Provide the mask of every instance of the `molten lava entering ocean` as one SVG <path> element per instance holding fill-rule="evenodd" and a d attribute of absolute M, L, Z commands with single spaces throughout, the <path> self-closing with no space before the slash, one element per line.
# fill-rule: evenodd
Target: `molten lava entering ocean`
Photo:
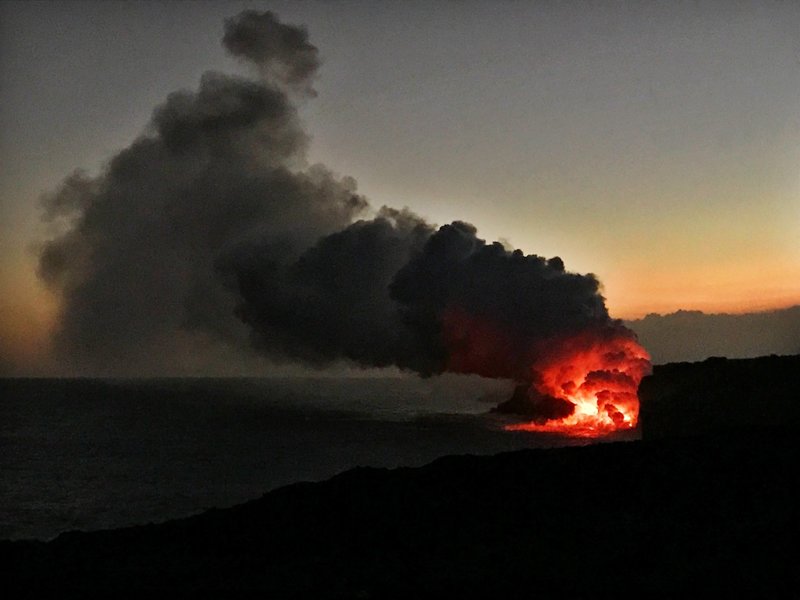
<path fill-rule="evenodd" d="M 505 429 L 514 430 L 549 432 L 582 437 L 599 437 L 618 430 L 634 428 L 638 422 L 639 404 L 637 393 L 639 381 L 651 371 L 650 357 L 628 329 L 621 327 L 591 330 L 550 342 L 549 346 L 531 366 L 531 383 L 520 387 L 515 396 L 529 402 L 532 408 L 531 414 L 537 415 L 536 405 L 549 405 L 549 412 L 543 411 L 530 422 L 507 425 Z M 553 406 L 560 407 L 560 414 L 554 414 Z"/>
<path fill-rule="evenodd" d="M 635 334 L 620 322 L 605 318 L 586 324 L 575 332 L 556 331 L 539 338 L 521 328 L 514 328 L 495 319 L 476 315 L 460 308 L 450 308 L 443 317 L 443 333 L 448 355 L 447 371 L 478 374 L 485 377 L 513 379 L 519 383 L 511 399 L 497 407 L 496 412 L 527 416 L 531 421 L 507 425 L 508 430 L 541 431 L 581 437 L 600 437 L 616 431 L 635 427 L 638 421 L 639 405 L 637 393 L 639 381 L 651 371 L 650 356 L 637 340 Z"/>

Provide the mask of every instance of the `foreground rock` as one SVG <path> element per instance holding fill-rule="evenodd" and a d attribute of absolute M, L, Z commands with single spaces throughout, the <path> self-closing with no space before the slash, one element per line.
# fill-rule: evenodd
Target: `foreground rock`
<path fill-rule="evenodd" d="M 447 457 L 419 469 L 355 469 L 323 483 L 290 485 L 247 504 L 168 523 L 101 532 L 64 534 L 52 542 L 0 542 L 4 588 L 34 596 L 42 589 L 77 590 L 120 589 L 131 592 L 160 588 L 179 590 L 258 589 L 277 597 L 417 597 L 448 593 L 482 597 L 627 594 L 647 597 L 669 595 L 693 596 L 702 591 L 734 589 L 740 594 L 770 595 L 796 589 L 797 503 L 798 444 L 793 436 L 773 434 L 748 438 L 718 437 L 605 444 L 588 447 L 522 451 L 489 457 Z"/>
<path fill-rule="evenodd" d="M 770 430 L 777 427 L 796 431 L 800 426 L 800 356 L 767 356 L 753 359 L 710 358 L 702 362 L 690 363 L 674 363 L 656 366 L 652 375 L 642 380 L 639 390 L 641 408 L 640 423 L 643 437 L 650 439 L 704 434 L 726 431 L 746 435 L 755 430 Z"/>

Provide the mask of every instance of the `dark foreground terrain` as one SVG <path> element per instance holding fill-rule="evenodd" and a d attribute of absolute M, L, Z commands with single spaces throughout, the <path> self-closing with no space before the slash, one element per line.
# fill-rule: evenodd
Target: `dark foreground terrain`
<path fill-rule="evenodd" d="M 4 588 L 33 597 L 42 589 L 119 589 L 130 592 L 159 588 L 198 590 L 242 588 L 263 590 L 275 597 L 422 597 L 452 593 L 472 597 L 603 596 L 684 597 L 728 590 L 740 596 L 795 596 L 800 585 L 796 486 L 799 446 L 795 430 L 770 422 L 762 427 L 724 429 L 671 437 L 665 424 L 656 438 L 633 442 L 544 450 L 526 450 L 487 457 L 463 456 L 442 458 L 420 469 L 355 469 L 325 482 L 290 485 L 246 504 L 167 523 L 92 533 L 67 533 L 50 542 L 0 542 L 0 569 Z M 712 362 L 683 367 L 693 379 L 692 393 L 701 393 L 704 379 L 697 370 L 723 368 Z M 650 379 L 649 401 L 662 403 L 650 416 L 652 426 L 667 409 Z M 781 390 L 795 374 L 768 364 Z M 671 374 L 667 388 L 677 406 L 685 406 Z M 771 386 L 747 390 L 751 406 Z"/>

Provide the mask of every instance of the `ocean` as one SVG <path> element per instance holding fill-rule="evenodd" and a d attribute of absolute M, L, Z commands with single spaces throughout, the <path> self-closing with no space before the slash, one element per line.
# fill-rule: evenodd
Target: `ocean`
<path fill-rule="evenodd" d="M 268 491 L 294 482 L 322 480 L 356 466 L 390 467 L 418 466 L 449 454 L 490 454 L 523 448 L 586 444 L 587 440 L 502 430 L 506 418 L 489 413 L 491 407 L 509 396 L 510 384 L 471 377 L 446 376 L 427 379 L 397 377 L 375 378 L 193 379 L 0 379 L 0 539 L 50 539 L 67 530 L 92 530 L 155 522 L 186 516 L 214 507 L 222 508 L 256 498 Z"/>

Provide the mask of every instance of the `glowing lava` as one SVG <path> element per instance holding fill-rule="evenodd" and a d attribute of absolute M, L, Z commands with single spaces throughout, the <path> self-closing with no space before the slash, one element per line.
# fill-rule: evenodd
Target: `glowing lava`
<path fill-rule="evenodd" d="M 574 408 L 569 415 L 558 418 L 540 417 L 531 422 L 508 425 L 505 429 L 559 433 L 572 436 L 589 437 L 602 436 L 617 430 L 635 427 L 638 421 L 639 405 L 637 390 L 640 381 L 651 369 L 650 357 L 631 332 L 622 326 L 587 330 L 579 334 L 549 342 L 531 366 L 531 383 L 527 393 L 533 404 L 545 398 L 569 402 Z"/>
<path fill-rule="evenodd" d="M 637 340 L 635 334 L 619 321 L 603 318 L 588 323 L 576 332 L 551 332 L 543 337 L 537 337 L 534 332 L 482 315 L 477 315 L 459 307 L 451 307 L 443 314 L 442 323 L 443 340 L 447 353 L 446 371 L 473 374 L 494 378 L 508 378 L 520 383 L 512 398 L 494 409 L 502 413 L 529 416 L 532 421 L 505 426 L 509 430 L 541 431 L 581 437 L 599 437 L 617 430 L 636 427 L 640 407 L 637 394 L 639 382 L 651 369 L 650 356 Z"/>

